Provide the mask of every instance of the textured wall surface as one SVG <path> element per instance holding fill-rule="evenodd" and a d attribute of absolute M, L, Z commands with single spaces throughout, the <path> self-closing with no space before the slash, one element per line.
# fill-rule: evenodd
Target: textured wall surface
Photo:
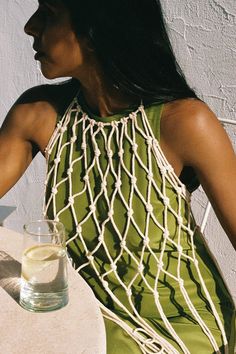
<path fill-rule="evenodd" d="M 219 118 L 232 120 L 236 122 L 236 4 L 236 0 L 163 0 L 162 2 L 173 45 L 178 61 L 183 69 L 190 85 L 195 88 L 200 97 L 207 103 Z M 224 275 L 226 282 L 229 286 L 236 301 L 236 254 L 218 222 L 213 212 L 211 211 L 205 232 L 207 242 L 214 255 L 217 262 Z M 206 199 L 201 187 L 193 196 L 193 208 L 195 216 L 200 224 L 206 204 Z M 236 125 L 230 124 L 225 124 L 225 128 L 236 148 Z"/>
<path fill-rule="evenodd" d="M 236 0 L 162 0 L 163 6 L 173 45 L 178 61 L 183 69 L 190 84 L 209 105 L 219 118 L 236 120 L 236 4 Z M 29 87 L 45 82 L 33 58 L 33 53 L 31 47 L 31 40 L 23 33 L 23 27 L 27 19 L 37 5 L 36 0 L 1 0 L 0 23 L 0 41 L 1 45 L 0 58 L 1 83 L 0 88 L 0 124 L 10 107 L 19 95 Z M 45 167 L 44 159 L 38 156 L 18 183 L 2 200 L 0 204 L 17 205 L 17 210 L 5 222 L 5 226 L 21 231 L 22 224 L 28 220 L 40 217 L 41 213 Z M 228 285 L 236 300 L 236 254 L 220 226 L 211 212 L 206 231 L 206 239 L 218 263 Z M 204 192 L 200 188 L 193 196 L 193 208 L 197 219 L 200 223 L 206 203 Z M 236 144 L 236 126 L 227 123 L 225 127 L 235 147 Z"/>

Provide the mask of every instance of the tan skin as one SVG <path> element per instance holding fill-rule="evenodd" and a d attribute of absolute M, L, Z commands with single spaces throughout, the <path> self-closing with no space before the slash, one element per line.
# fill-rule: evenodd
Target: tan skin
<path fill-rule="evenodd" d="M 191 99 L 187 99 L 165 104 L 161 122 L 161 146 L 166 157 L 174 169 L 177 176 L 179 176 L 184 166 L 192 166 L 213 206 L 216 213 L 232 244 L 236 250 L 236 205 L 235 201 L 236 191 L 236 157 L 228 137 L 218 120 L 205 103 Z M 36 58 L 40 61 L 43 75 L 49 79 L 61 77 L 73 77 L 79 79 L 83 94 L 91 110 L 102 116 L 106 116 L 116 113 L 134 103 L 130 98 L 113 88 L 108 79 L 104 76 L 95 54 L 86 38 L 78 40 L 71 26 L 69 14 L 60 1 L 54 1 L 54 5 L 41 1 L 38 9 L 25 26 L 25 32 L 34 38 L 34 47 L 39 54 Z M 70 82 L 60 85 L 46 85 L 34 88 L 24 93 L 9 112 L 0 131 L 0 169 L 5 173 L 1 175 L 0 196 L 4 195 L 17 181 L 24 172 L 38 151 L 43 154 L 49 140 L 54 130 L 58 113 L 62 112 L 76 93 L 76 89 Z"/>

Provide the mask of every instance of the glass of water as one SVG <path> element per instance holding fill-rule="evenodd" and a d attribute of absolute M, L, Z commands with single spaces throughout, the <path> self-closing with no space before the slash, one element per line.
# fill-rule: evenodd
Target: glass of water
<path fill-rule="evenodd" d="M 20 303 L 22 307 L 30 311 L 39 312 L 43 312 L 50 311 L 64 307 L 68 302 L 68 288 L 67 261 L 65 241 L 65 233 L 63 224 L 52 220 L 38 220 L 24 225 L 24 246 L 22 258 L 21 284 L 20 297 Z"/>

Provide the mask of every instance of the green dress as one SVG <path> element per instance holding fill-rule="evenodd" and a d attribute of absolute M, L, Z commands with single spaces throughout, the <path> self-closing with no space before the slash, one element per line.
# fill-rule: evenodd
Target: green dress
<path fill-rule="evenodd" d="M 211 337 L 221 353 L 234 353 L 235 309 L 232 299 L 196 225 L 189 206 L 189 196 L 184 185 L 179 180 L 166 160 L 158 144 L 160 137 L 160 122 L 163 105 L 153 104 L 144 108 L 134 108 L 106 118 L 97 117 L 89 111 L 82 97 L 75 99 L 63 117 L 58 119 L 58 126 L 48 146 L 48 174 L 46 184 L 45 213 L 48 217 L 62 221 L 66 229 L 68 251 L 76 268 L 91 287 L 102 304 L 104 313 L 108 309 L 122 322 L 105 318 L 108 354 L 149 353 L 159 352 L 158 340 L 155 341 L 156 347 L 151 351 L 136 342 L 133 334 L 137 333 L 142 334 L 149 343 L 157 335 L 170 345 L 163 353 L 194 353 L 208 354 L 216 352 Z M 127 325 L 132 330 L 127 332 L 120 323 Z M 148 328 L 147 332 L 142 328 Z"/>

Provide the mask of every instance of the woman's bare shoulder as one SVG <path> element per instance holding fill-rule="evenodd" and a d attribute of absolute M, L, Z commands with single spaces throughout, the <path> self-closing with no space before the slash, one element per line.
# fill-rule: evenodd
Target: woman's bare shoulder
<path fill-rule="evenodd" d="M 202 162 L 204 157 L 211 151 L 213 156 L 216 149 L 224 151 L 229 144 L 229 140 L 219 120 L 207 104 L 199 100 L 193 99 L 188 99 L 184 100 L 179 100 L 165 105 L 163 119 L 161 122 L 161 135 L 163 138 L 165 144 L 177 155 L 178 155 L 184 164 L 188 164 L 194 167 L 198 167 Z"/>
<path fill-rule="evenodd" d="M 10 110 L 1 128 L 1 133 L 12 137 L 17 135 L 20 139 L 32 141 L 37 144 L 41 150 L 43 150 L 49 139 L 55 127 L 58 115 L 61 115 L 66 108 L 72 98 L 75 91 L 74 86 L 69 82 L 51 85 L 41 85 L 29 89 L 22 94 L 15 103 Z"/>
<path fill-rule="evenodd" d="M 216 144 L 215 137 L 217 137 L 217 144 L 222 145 L 222 150 L 225 145 L 225 132 L 221 124 L 215 115 L 205 102 L 195 99 L 184 99 L 171 102 L 164 105 L 163 113 L 161 121 L 161 145 L 165 154 L 177 172 L 180 172 L 183 166 L 191 166 L 195 169 L 201 163 L 206 151 L 213 151 Z"/>
<path fill-rule="evenodd" d="M 192 137 L 194 140 L 200 138 L 200 136 L 207 135 L 209 132 L 209 130 L 218 129 L 222 129 L 221 125 L 219 121 L 216 116 L 206 103 L 196 99 L 181 99 L 183 100 L 178 100 L 165 104 L 161 124 L 161 134 L 164 139 L 170 140 L 170 136 L 172 141 L 182 142 L 182 144 L 186 141 L 189 145 L 189 141 Z"/>
<path fill-rule="evenodd" d="M 72 79 L 67 81 L 55 84 L 46 84 L 33 87 L 24 92 L 18 99 L 14 105 L 26 105 L 30 108 L 38 110 L 42 107 L 44 110 L 48 106 L 55 110 L 55 112 L 60 113 L 70 102 L 70 101 L 76 93 L 78 88 Z"/>
<path fill-rule="evenodd" d="M 200 100 L 196 99 L 189 98 L 187 99 L 175 100 L 164 105 L 163 117 L 169 124 L 176 123 L 176 119 L 179 124 L 197 124 L 207 122 L 207 120 L 217 119 L 213 112 L 206 103 Z"/>

